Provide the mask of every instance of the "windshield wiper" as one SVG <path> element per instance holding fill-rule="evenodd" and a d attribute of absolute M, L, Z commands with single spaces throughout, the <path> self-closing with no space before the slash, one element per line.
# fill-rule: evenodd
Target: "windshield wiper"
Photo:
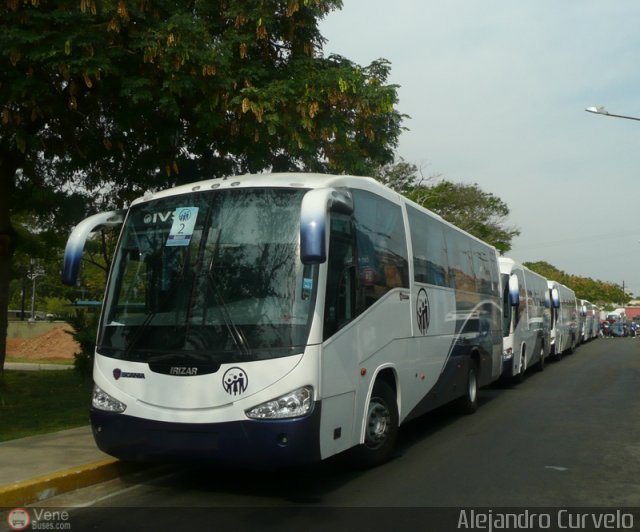
<path fill-rule="evenodd" d="M 124 350 L 123 359 L 128 359 L 129 356 L 135 345 L 138 343 L 144 332 L 146 332 L 150 324 L 153 319 L 157 314 L 157 312 L 151 312 L 145 316 L 144 320 L 136 330 L 131 339 L 127 344 Z"/>
<path fill-rule="evenodd" d="M 231 316 L 211 270 L 209 270 L 206 276 L 209 285 L 212 290 L 217 303 L 217 307 L 228 331 L 234 343 L 242 355 L 250 357 L 251 351 L 245 335 L 241 328 L 236 325 Z"/>

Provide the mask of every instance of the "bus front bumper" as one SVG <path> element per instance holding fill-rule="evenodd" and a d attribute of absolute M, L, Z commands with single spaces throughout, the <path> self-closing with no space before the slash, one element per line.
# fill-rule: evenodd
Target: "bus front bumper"
<path fill-rule="evenodd" d="M 283 420 L 247 420 L 221 423 L 201 424 L 163 422 L 133 417 L 128 415 L 106 412 L 92 408 L 90 414 L 93 433 L 97 446 L 106 453 L 124 460 L 139 461 L 204 463 L 213 465 L 267 469 L 320 461 L 320 450 L 319 441 L 321 404 L 316 401 L 312 413 L 305 417 Z"/>

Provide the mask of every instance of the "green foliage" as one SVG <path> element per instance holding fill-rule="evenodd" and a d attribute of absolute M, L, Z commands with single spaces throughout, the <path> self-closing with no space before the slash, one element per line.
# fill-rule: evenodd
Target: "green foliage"
<path fill-rule="evenodd" d="M 81 374 L 89 378 L 92 373 L 99 316 L 98 312 L 90 312 L 81 309 L 77 309 L 74 315 L 66 321 L 73 327 L 73 332 L 70 333 L 80 346 L 80 352 L 74 354 L 74 368 Z"/>
<path fill-rule="evenodd" d="M 442 179 L 433 184 L 426 183 L 437 176 L 426 179 L 422 177 L 416 166 L 401 160 L 399 163 L 385 166 L 378 170 L 374 175 L 378 180 L 426 208 L 438 214 L 451 223 L 497 248 L 502 254 L 511 250 L 513 238 L 520 234 L 520 230 L 505 225 L 510 210 L 505 202 L 491 193 L 485 192 L 476 184 L 471 185 L 460 183 L 455 183 Z"/>
<path fill-rule="evenodd" d="M 397 87 L 387 82 L 391 66 L 383 59 L 362 67 L 341 56 L 323 57 L 319 20 L 342 5 L 341 0 L 283 0 L 196 2 L 113 0 L 7 0 L 0 5 L 0 321 L 0 368 L 4 357 L 5 311 L 9 302 L 9 266 L 15 249 L 25 249 L 30 235 L 68 235 L 68 227 L 95 211 L 124 206 L 145 191 L 212 177 L 246 172 L 304 170 L 369 174 L 372 168 L 391 162 L 404 116 L 397 112 Z"/>
<path fill-rule="evenodd" d="M 443 180 L 431 187 L 420 187 L 410 193 L 409 197 L 418 203 L 442 216 L 446 220 L 486 242 L 490 243 L 503 254 L 511 249 L 511 240 L 521 233 L 518 229 L 506 226 L 505 222 L 509 214 L 509 209 L 505 202 L 493 194 L 484 191 L 476 184 L 470 185 Z"/>
<path fill-rule="evenodd" d="M 630 297 L 623 292 L 622 286 L 616 284 L 570 274 L 567 273 L 544 261 L 523 263 L 525 266 L 545 277 L 553 280 L 565 285 L 573 290 L 576 294 L 577 298 L 587 300 L 594 304 L 601 306 L 611 306 L 611 303 L 617 303 L 622 306 L 630 301 Z"/>
<path fill-rule="evenodd" d="M 10 153 L 24 173 L 24 185 L 58 185 L 75 180 L 89 190 L 113 183 L 113 202 L 121 204 L 148 187 L 163 187 L 200 178 L 248 171 L 309 169 L 367 174 L 376 166 L 392 161 L 403 117 L 393 108 L 397 102 L 397 86 L 387 84 L 390 67 L 383 59 L 362 67 L 340 56 L 323 57 L 318 20 L 342 4 L 336 0 L 192 3 L 119 1 L 98 3 L 91 0 L 21 2 L 10 0 L 0 8 L 0 63 L 0 106 L 3 127 L 1 153 Z"/>
<path fill-rule="evenodd" d="M 71 301 L 65 298 L 57 297 L 46 297 L 44 302 L 45 302 L 46 313 L 54 315 L 56 317 L 62 318 L 70 315 L 70 310 L 69 306 L 71 303 Z"/>

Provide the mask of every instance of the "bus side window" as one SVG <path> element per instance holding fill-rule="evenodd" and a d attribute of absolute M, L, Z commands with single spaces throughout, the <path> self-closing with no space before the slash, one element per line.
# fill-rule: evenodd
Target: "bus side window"
<path fill-rule="evenodd" d="M 401 207 L 385 199 L 363 190 L 354 189 L 352 193 L 355 207 L 354 218 L 356 231 L 359 301 L 363 306 L 359 307 L 363 311 L 374 304 L 390 290 L 400 287 L 409 287 L 409 275 L 407 245 Z"/>
<path fill-rule="evenodd" d="M 350 217 L 343 215 L 332 213 L 328 262 L 324 317 L 324 339 L 328 338 L 356 317 L 355 298 L 356 281 L 355 276 L 354 246 L 353 225 Z"/>

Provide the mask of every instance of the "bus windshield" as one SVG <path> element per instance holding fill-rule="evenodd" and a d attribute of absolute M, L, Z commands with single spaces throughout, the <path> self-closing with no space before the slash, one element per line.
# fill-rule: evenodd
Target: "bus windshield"
<path fill-rule="evenodd" d="M 299 260 L 299 229 L 300 207 L 305 191 L 300 189 L 252 188 L 198 192 L 171 196 L 136 205 L 131 208 L 121 235 L 107 291 L 97 350 L 102 355 L 120 359 L 150 363 L 175 358 L 185 361 L 216 364 L 281 357 L 302 352 L 307 342 L 313 311 L 318 266 L 305 266 Z"/>

